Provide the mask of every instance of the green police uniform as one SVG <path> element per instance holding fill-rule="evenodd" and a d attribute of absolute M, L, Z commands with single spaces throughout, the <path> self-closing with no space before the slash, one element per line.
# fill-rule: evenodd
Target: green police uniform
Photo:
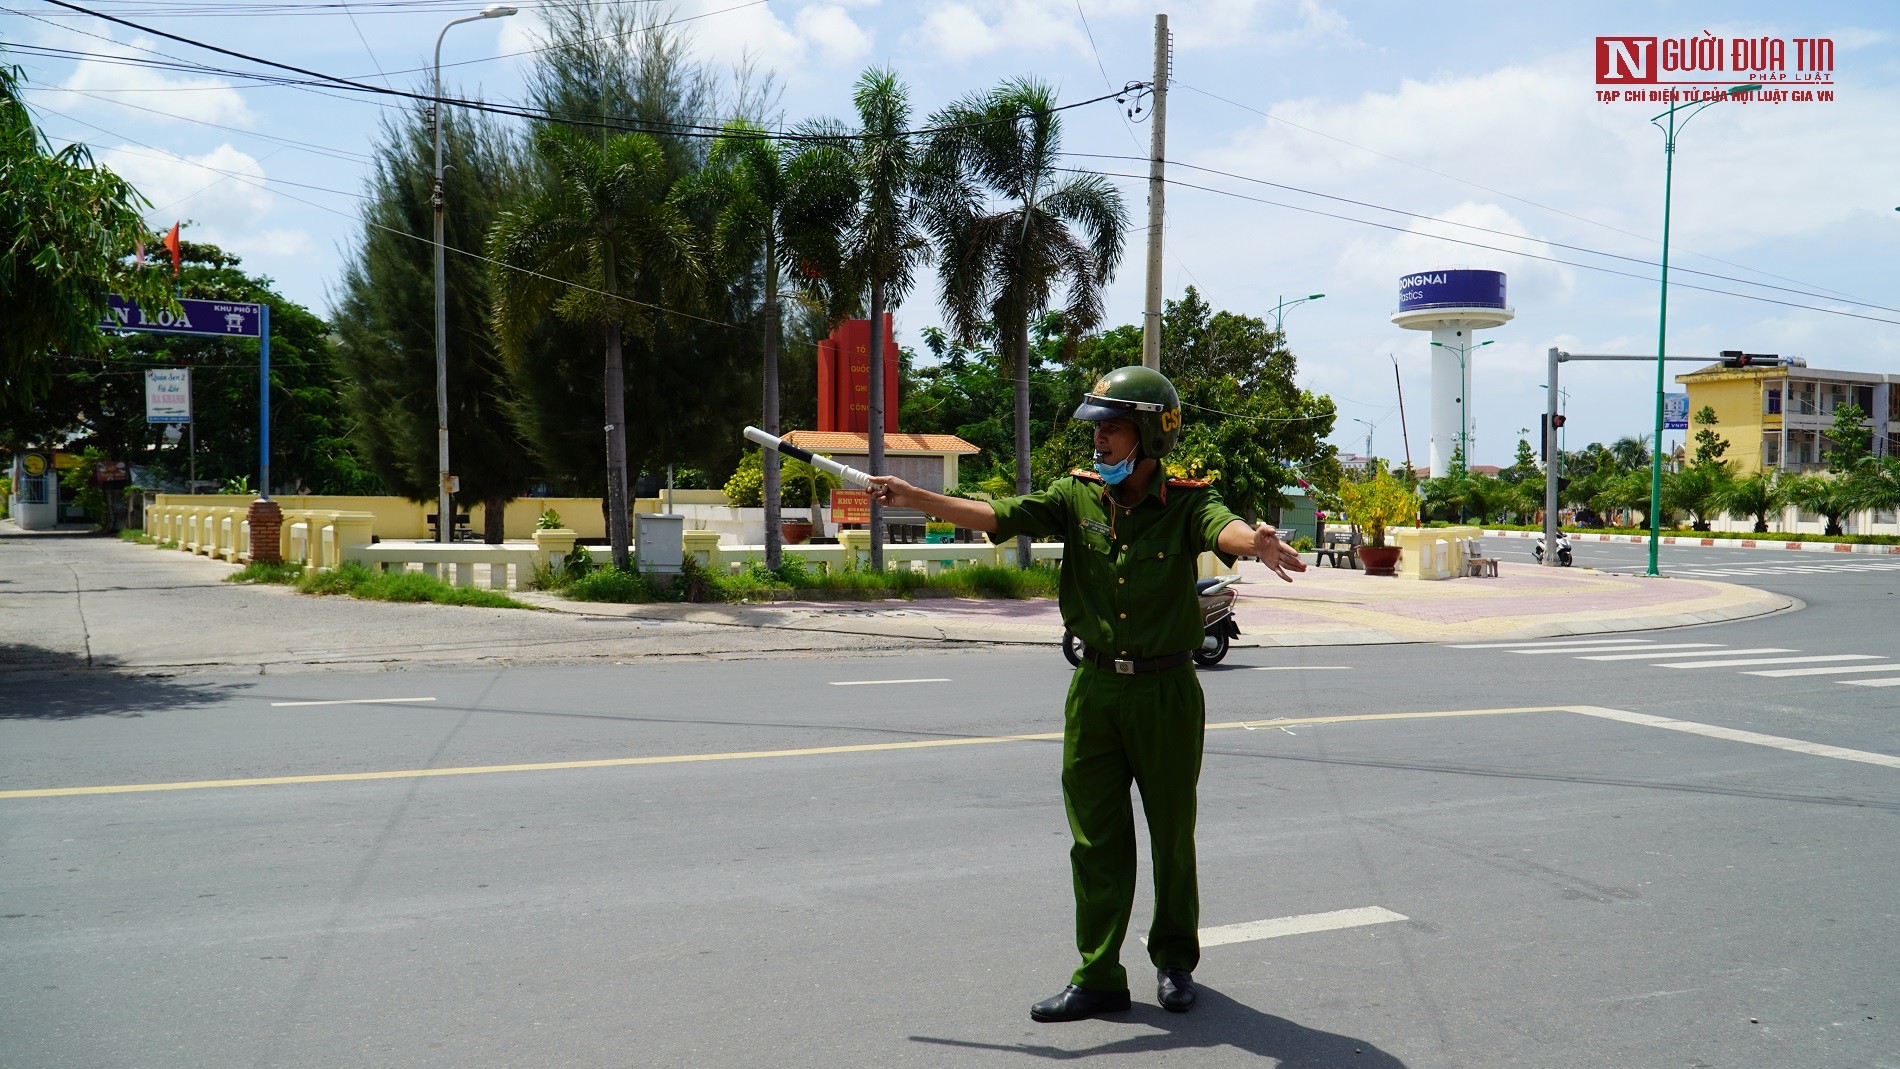
<path fill-rule="evenodd" d="M 1120 990 L 1129 986 L 1119 955 L 1132 910 L 1136 873 L 1136 831 L 1128 787 L 1139 785 L 1152 845 L 1156 905 L 1147 948 L 1156 968 L 1193 970 L 1199 957 L 1194 825 L 1204 726 L 1203 696 L 1192 663 L 1131 675 L 1086 659 L 1073 676 L 1066 701 L 1062 782 L 1074 842 L 1071 859 L 1077 907 L 1077 943 L 1083 960 L 1071 983 L 1089 989 Z M 1165 657 L 1197 648 L 1204 635 L 1195 587 L 1197 554 L 1215 549 L 1220 532 L 1237 518 L 1204 483 L 1169 479 L 1158 469 L 1137 504 L 1123 507 L 1097 473 L 1078 470 L 1037 494 L 995 501 L 997 543 L 1018 535 L 1059 536 L 1066 542 L 1059 597 L 1064 624 L 1096 654 L 1129 663 Z"/>

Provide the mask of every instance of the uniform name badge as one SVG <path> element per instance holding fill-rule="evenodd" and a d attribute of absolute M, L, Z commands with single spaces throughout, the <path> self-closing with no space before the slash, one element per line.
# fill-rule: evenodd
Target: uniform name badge
<path fill-rule="evenodd" d="M 1110 538 L 1114 537 L 1114 532 L 1106 523 L 1090 518 L 1081 519 L 1080 524 L 1084 530 Z"/>

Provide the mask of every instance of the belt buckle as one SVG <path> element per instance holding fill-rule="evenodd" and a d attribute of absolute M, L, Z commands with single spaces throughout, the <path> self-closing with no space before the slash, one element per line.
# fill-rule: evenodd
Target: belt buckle
<path fill-rule="evenodd" d="M 1116 674 L 1130 675 L 1135 674 L 1134 664 L 1134 660 L 1116 659 L 1113 661 Z"/>

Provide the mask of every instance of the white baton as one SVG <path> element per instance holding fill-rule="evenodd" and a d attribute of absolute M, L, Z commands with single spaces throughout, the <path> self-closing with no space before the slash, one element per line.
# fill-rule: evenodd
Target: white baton
<path fill-rule="evenodd" d="M 850 485 L 862 488 L 868 487 L 871 476 L 867 473 L 796 446 L 756 427 L 748 426 L 744 429 L 745 437 L 765 447 L 802 461 L 839 478 Z"/>

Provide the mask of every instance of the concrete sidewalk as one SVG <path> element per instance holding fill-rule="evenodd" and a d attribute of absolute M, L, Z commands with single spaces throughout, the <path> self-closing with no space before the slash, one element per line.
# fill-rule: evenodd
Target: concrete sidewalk
<path fill-rule="evenodd" d="M 1360 571 L 1314 567 L 1286 584 L 1254 562 L 1242 562 L 1237 613 L 1243 636 L 1235 645 L 1261 647 L 1514 639 L 1643 630 L 1747 618 L 1798 607 L 1794 598 L 1748 587 L 1700 580 L 1654 579 L 1576 569 L 1554 569 L 1506 561 L 1497 578 L 1426 581 L 1369 577 Z M 525 593 L 521 599 L 557 612 L 635 619 L 967 642 L 1050 643 L 1063 629 L 1055 602 L 922 599 L 906 602 L 778 602 L 741 605 L 622 605 L 579 603 L 548 594 Z"/>

